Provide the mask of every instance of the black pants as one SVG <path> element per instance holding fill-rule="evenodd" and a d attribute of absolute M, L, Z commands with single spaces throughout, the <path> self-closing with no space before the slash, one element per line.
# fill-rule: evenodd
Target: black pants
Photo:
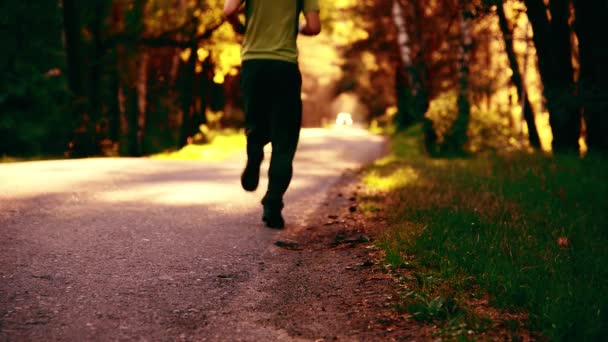
<path fill-rule="evenodd" d="M 259 165 L 264 157 L 263 147 L 268 143 L 272 143 L 272 153 L 269 171 L 269 182 L 267 191 L 262 203 L 266 205 L 282 205 L 282 198 L 288 187 L 292 177 L 293 170 L 292 165 L 298 142 L 302 118 L 301 85 L 301 75 L 297 64 L 273 60 L 247 60 L 242 63 L 241 81 L 244 103 L 248 162 L 253 165 Z"/>

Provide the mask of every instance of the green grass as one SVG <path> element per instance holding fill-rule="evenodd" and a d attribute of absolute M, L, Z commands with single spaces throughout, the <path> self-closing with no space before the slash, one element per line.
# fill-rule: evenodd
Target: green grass
<path fill-rule="evenodd" d="M 54 160 L 66 159 L 66 157 L 64 156 L 42 156 L 22 157 L 8 156 L 4 155 L 6 156 L 0 156 L 0 164 L 7 163 L 5 164 L 12 163 L 27 162 L 31 161 L 35 161 Z"/>
<path fill-rule="evenodd" d="M 466 274 L 491 295 L 492 303 L 501 308 L 524 309 L 529 312 L 530 326 L 552 340 L 597 340 L 608 336 L 608 226 L 608 160 L 590 157 L 583 159 L 572 156 L 549 157 L 542 154 L 485 155 L 464 159 L 431 159 L 422 154 L 419 127 L 411 131 L 393 137 L 393 155 L 378 163 L 368 171 L 365 181 L 372 193 L 366 207 L 381 206 L 374 200 L 386 195 L 391 229 L 378 245 L 386 251 L 387 262 L 397 268 L 405 262 L 413 262 L 457 284 L 458 274 Z M 436 308 L 444 298 L 426 306 Z"/>
<path fill-rule="evenodd" d="M 209 141 L 203 144 L 193 143 L 175 151 L 171 151 L 150 155 L 149 158 L 163 160 L 191 160 L 220 161 L 225 160 L 244 150 L 246 145 L 246 139 L 244 133 L 241 131 L 227 129 L 220 131 L 207 131 L 205 135 Z M 49 160 L 66 159 L 66 157 L 42 156 L 24 157 L 0 156 L 0 163 L 10 163 L 30 161 Z"/>
<path fill-rule="evenodd" d="M 150 156 L 150 158 L 164 160 L 193 160 L 220 161 L 229 158 L 239 152 L 244 150 L 246 143 L 245 135 L 241 132 L 228 130 L 221 132 L 215 133 L 210 142 L 205 144 L 190 144 L 177 151 L 166 152 Z"/>

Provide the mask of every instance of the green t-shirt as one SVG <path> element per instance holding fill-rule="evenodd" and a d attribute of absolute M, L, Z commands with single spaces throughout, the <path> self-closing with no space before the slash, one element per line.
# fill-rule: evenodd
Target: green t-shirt
<path fill-rule="evenodd" d="M 242 49 L 242 60 L 261 59 L 281 60 L 296 63 L 298 55 L 296 41 L 298 33 L 299 17 L 301 12 L 319 11 L 319 0 L 245 0 L 245 11 L 247 19 L 246 28 Z"/>

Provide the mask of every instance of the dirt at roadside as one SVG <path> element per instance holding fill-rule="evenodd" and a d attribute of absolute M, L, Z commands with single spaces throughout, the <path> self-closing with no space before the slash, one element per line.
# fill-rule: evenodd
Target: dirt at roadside
<path fill-rule="evenodd" d="M 440 340 L 439 328 L 433 324 L 416 322 L 408 313 L 400 313 L 396 308 L 402 288 L 396 277 L 384 267 L 381 252 L 372 247 L 376 238 L 387 226 L 381 217 L 371 219 L 360 213 L 358 206 L 359 197 L 364 190 L 360 184 L 360 174 L 349 170 L 330 191 L 308 226 L 288 229 L 277 242 L 278 257 L 283 258 L 283 268 L 278 270 L 277 281 L 262 290 L 271 295 L 258 302 L 256 309 L 267 313 L 261 324 L 268 325 L 286 332 L 291 338 L 320 341 L 417 341 Z M 486 332 L 469 336 L 473 340 L 508 340 L 515 337 L 499 326 Z M 496 318 L 502 313 L 483 302 L 475 307 Z M 530 335 L 525 333 L 516 340 L 531 340 Z"/>
<path fill-rule="evenodd" d="M 376 225 L 381 223 L 362 220 L 357 206 L 360 189 L 358 173 L 348 171 L 330 191 L 307 227 L 289 227 L 277 241 L 278 258 L 283 259 L 285 267 L 278 271 L 277 280 L 262 290 L 273 295 L 266 297 L 257 304 L 257 310 L 268 312 L 261 324 L 268 325 L 287 332 L 290 337 L 297 339 L 330 341 L 335 340 L 432 340 L 433 326 L 422 325 L 410 319 L 408 314 L 399 314 L 394 307 L 398 294 L 398 287 L 392 276 L 383 270 L 377 263 L 379 259 L 378 251 L 370 248 L 378 231 Z"/>

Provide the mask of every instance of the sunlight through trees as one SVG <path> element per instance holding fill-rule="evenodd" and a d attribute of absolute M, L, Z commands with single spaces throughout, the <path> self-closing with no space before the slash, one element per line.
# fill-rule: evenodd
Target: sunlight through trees
<path fill-rule="evenodd" d="M 578 152 L 586 149 L 603 154 L 608 147 L 604 114 L 608 106 L 604 60 L 608 52 L 607 42 L 591 23 L 600 22 L 608 16 L 606 6 L 582 1 L 501 0 L 341 0 L 337 1 L 321 0 L 324 34 L 316 41 L 300 39 L 302 72 L 313 77 L 304 83 L 305 123 L 316 126 L 335 120 L 337 100 L 343 93 L 358 100 L 357 120 L 378 127 L 394 125 L 398 130 L 422 122 L 429 152 L 433 154 L 459 154 L 491 149 L 542 149 L 558 152 Z M 208 141 L 200 128 L 240 128 L 243 120 L 239 89 L 241 37 L 222 18 L 223 0 L 101 0 L 81 2 L 71 0 L 37 3 L 9 0 L 2 3 L 3 17 L 3 42 L 7 50 L 3 65 L 0 124 L 2 154 L 20 156 L 44 155 L 77 157 L 95 155 L 143 155 Z"/>

